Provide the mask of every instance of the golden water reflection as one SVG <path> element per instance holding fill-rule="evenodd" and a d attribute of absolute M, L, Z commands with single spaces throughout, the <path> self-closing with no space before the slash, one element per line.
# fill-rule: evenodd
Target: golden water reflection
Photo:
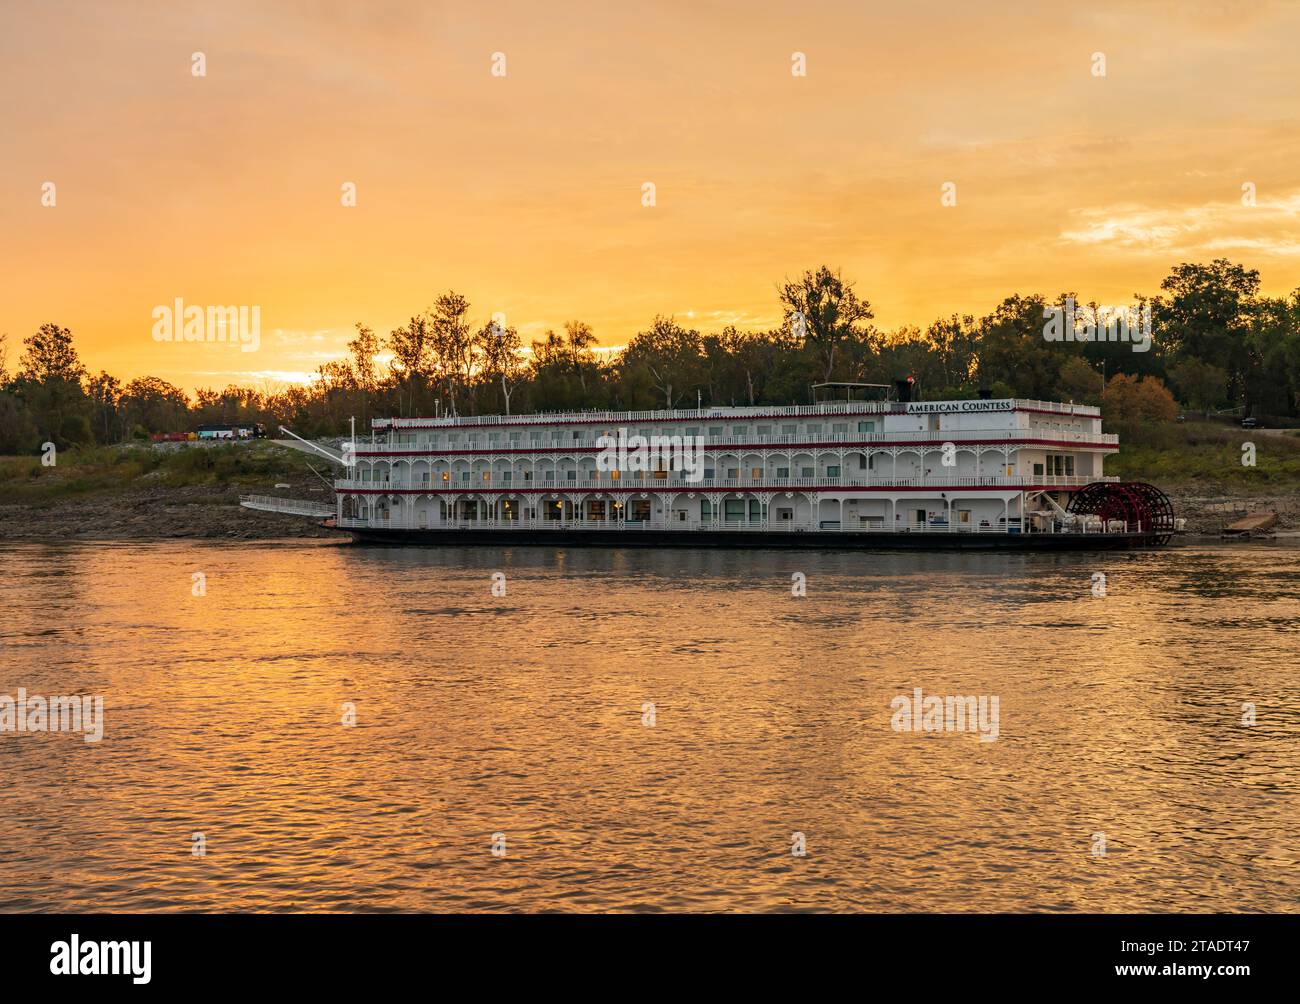
<path fill-rule="evenodd" d="M 104 694 L 108 727 L 98 745 L 67 735 L 0 735 L 0 901 L 7 910 L 451 910 L 1295 911 L 1298 898 L 1300 550 L 1243 547 L 1100 555 L 871 554 L 513 549 L 388 549 L 312 541 L 248 545 L 11 546 L 0 549 L 0 692 Z M 927 694 L 998 695 L 1001 737 L 892 731 L 890 701 L 919 687 Z M 807 598 L 790 597 L 794 571 L 807 575 Z M 1107 574 L 1107 596 L 1090 595 L 1095 571 Z M 506 596 L 491 595 L 492 572 L 506 573 Z M 793 833 L 806 834 L 808 856 L 791 855 Z M 506 834 L 506 857 L 491 855 L 492 834 Z M 192 573 L 205 574 L 206 596 L 192 596 Z M 207 856 L 191 855 L 193 833 L 205 835 Z M 344 703 L 356 705 L 356 727 L 341 725 Z M 1256 725 L 1241 725 L 1244 702 L 1257 706 Z M 641 724 L 645 702 L 655 703 L 655 726 Z M 1090 853 L 1102 833 L 1106 856 Z"/>

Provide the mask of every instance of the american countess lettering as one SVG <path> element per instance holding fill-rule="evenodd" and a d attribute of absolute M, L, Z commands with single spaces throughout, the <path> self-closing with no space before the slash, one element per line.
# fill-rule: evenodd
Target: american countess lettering
<path fill-rule="evenodd" d="M 962 401 L 907 403 L 906 408 L 908 414 L 963 412 L 997 412 L 1013 410 L 1013 403 L 1011 399 L 1001 400 L 991 400 L 979 399 Z"/>

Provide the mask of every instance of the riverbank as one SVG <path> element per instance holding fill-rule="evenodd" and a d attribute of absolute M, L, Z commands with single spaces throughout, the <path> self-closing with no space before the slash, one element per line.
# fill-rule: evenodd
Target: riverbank
<path fill-rule="evenodd" d="M 63 453 L 53 467 L 44 467 L 38 458 L 0 458 L 0 540 L 123 540 L 210 539 L 247 540 L 337 536 L 308 518 L 243 509 L 238 503 L 240 494 L 274 494 L 321 501 L 331 501 L 331 493 L 311 467 L 329 477 L 328 463 L 272 443 L 258 442 L 231 445 L 103 448 Z"/>
<path fill-rule="evenodd" d="M 219 446 L 117 447 L 65 453 L 54 467 L 43 467 L 38 457 L 0 458 L 0 540 L 125 540 L 214 539 L 247 540 L 338 536 L 308 518 L 244 509 L 237 504 L 240 494 L 263 494 L 329 502 L 332 496 L 312 468 L 329 477 L 328 462 L 267 441 Z M 1186 520 L 1189 535 L 1216 539 L 1225 525 L 1245 515 L 1277 512 L 1277 529 L 1282 537 L 1300 531 L 1300 493 L 1290 478 L 1261 478 L 1252 484 L 1250 470 L 1232 470 L 1226 463 L 1208 470 L 1231 472 L 1228 477 L 1204 477 L 1173 483 L 1150 479 L 1170 495 L 1177 516 Z M 1236 443 L 1213 443 L 1215 452 L 1241 449 Z M 1132 457 L 1128 468 L 1114 471 L 1136 479 Z M 1149 457 L 1158 469 L 1167 469 L 1162 457 Z"/>
<path fill-rule="evenodd" d="M 275 493 L 271 485 L 225 484 L 171 486 L 145 483 L 111 491 L 88 492 L 74 496 L 27 503 L 0 502 L 0 541 L 217 539 L 242 540 L 326 537 L 339 536 L 307 518 L 244 509 L 237 504 L 239 495 L 259 492 L 328 502 L 329 493 L 305 483 Z M 1279 533 L 1300 532 L 1300 504 L 1294 494 L 1236 495 L 1229 497 L 1196 484 L 1168 490 L 1177 515 L 1186 519 L 1189 534 L 1217 538 L 1223 526 L 1242 515 L 1277 511 Z"/>

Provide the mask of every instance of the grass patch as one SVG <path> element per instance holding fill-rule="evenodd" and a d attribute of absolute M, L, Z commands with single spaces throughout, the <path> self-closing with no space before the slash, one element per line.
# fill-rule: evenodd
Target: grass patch
<path fill-rule="evenodd" d="M 309 458 L 301 452 L 263 442 L 209 446 L 188 445 L 168 448 L 154 448 L 136 445 L 80 448 L 59 452 L 55 467 L 43 466 L 39 457 L 0 458 L 0 502 L 39 502 L 91 494 L 125 492 L 145 482 L 170 487 L 213 485 L 259 485 L 271 480 L 315 479 L 308 468 Z"/>
<path fill-rule="evenodd" d="M 1105 460 L 1105 473 L 1129 480 L 1139 480 L 1161 485 L 1211 484 L 1230 489 L 1276 491 L 1290 489 L 1300 491 L 1300 437 L 1288 434 L 1276 435 L 1260 430 L 1247 430 L 1212 421 L 1190 420 L 1184 423 L 1132 424 L 1107 425 L 1107 431 L 1117 432 L 1120 439 L 1120 453 Z M 1255 445 L 1255 466 L 1243 465 L 1243 446 L 1247 442 Z"/>

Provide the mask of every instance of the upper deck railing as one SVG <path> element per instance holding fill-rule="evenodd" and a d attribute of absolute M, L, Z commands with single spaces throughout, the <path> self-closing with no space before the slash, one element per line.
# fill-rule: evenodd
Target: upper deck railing
<path fill-rule="evenodd" d="M 751 418 L 764 415 L 779 417 L 808 417 L 857 414 L 908 414 L 908 403 L 893 401 L 856 402 L 846 401 L 804 405 L 723 407 L 629 411 L 546 412 L 517 415 L 452 416 L 448 417 L 374 418 L 371 424 L 373 429 L 428 428 L 452 428 L 468 426 L 554 425 L 604 423 L 631 423 L 649 421 L 682 421 L 735 418 Z M 1028 399 L 1010 399 L 1010 410 L 1032 410 L 1094 418 L 1101 416 L 1096 406 Z M 961 405 L 963 400 L 923 403 L 931 405 L 950 404 Z"/>
<path fill-rule="evenodd" d="M 895 443 L 946 442 L 958 443 L 983 441 L 1015 447 L 1026 441 L 1042 441 L 1076 443 L 1087 446 L 1118 447 L 1118 435 L 1029 428 L 1025 429 L 884 432 L 825 434 L 798 434 L 705 436 L 705 450 L 713 452 L 720 447 L 744 446 L 765 449 L 786 446 L 847 446 Z M 406 453 L 508 453 L 512 452 L 553 453 L 576 449 L 590 450 L 602 448 L 597 441 L 601 436 L 590 436 L 574 440 L 436 444 L 400 443 L 359 443 L 356 452 L 357 457 Z"/>
<path fill-rule="evenodd" d="M 716 478 L 694 481 L 678 476 L 659 478 L 581 479 L 549 481 L 533 481 L 477 478 L 467 481 L 386 481 L 336 480 L 334 484 L 337 493 L 360 492 L 377 493 L 394 492 L 478 494 L 488 492 L 495 494 L 563 494 L 568 491 L 593 490 L 609 493 L 642 493 L 669 490 L 680 492 L 722 489 L 753 493 L 762 491 L 779 492 L 807 489 L 866 488 L 907 490 L 921 488 L 943 489 L 957 487 L 996 489 L 1001 488 L 1081 487 L 1097 481 L 1118 482 L 1118 477 L 1095 477 L 1072 475 L 953 476 L 944 477 L 809 477 L 783 478 L 767 476 L 760 479 Z"/>

